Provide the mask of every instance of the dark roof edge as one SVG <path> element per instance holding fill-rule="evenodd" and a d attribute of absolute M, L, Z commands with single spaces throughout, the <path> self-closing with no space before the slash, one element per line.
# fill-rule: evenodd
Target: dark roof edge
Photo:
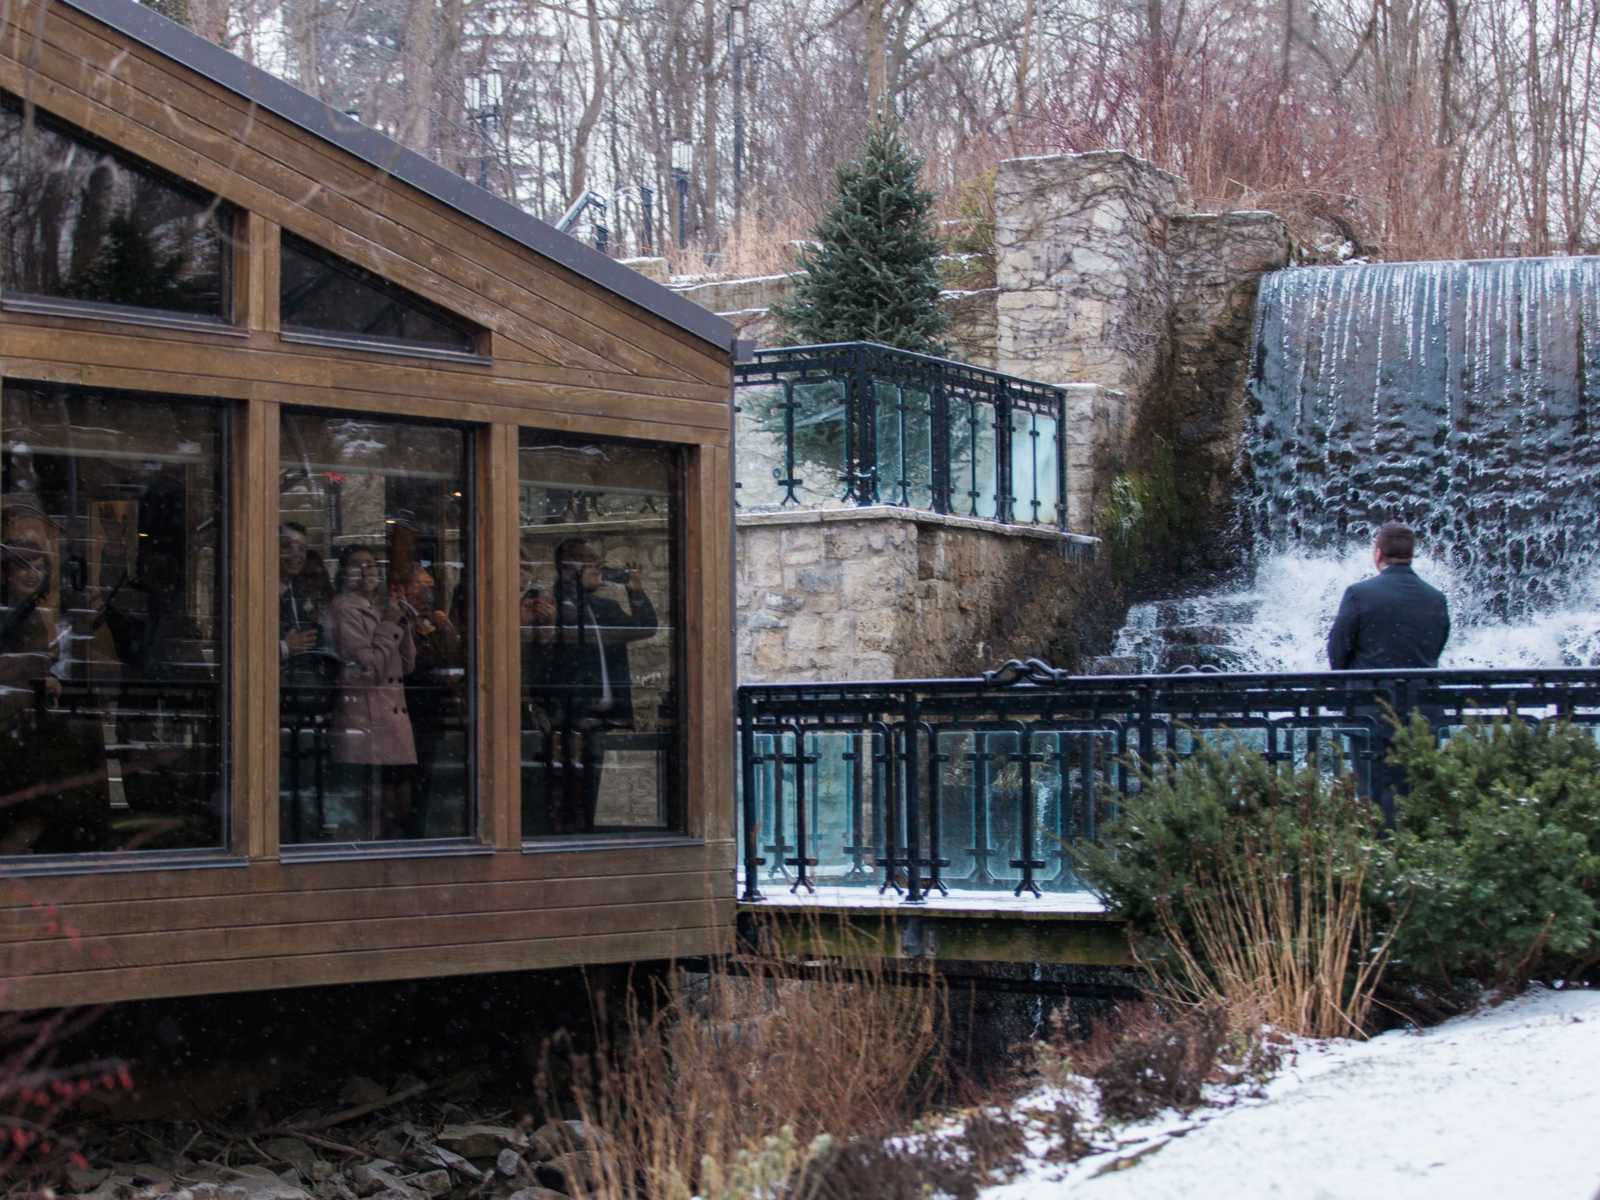
<path fill-rule="evenodd" d="M 720 317 L 608 257 L 285 82 L 274 77 L 133 0 L 61 0 L 72 7 L 355 156 L 721 350 L 732 354 L 736 340 L 734 326 Z"/>

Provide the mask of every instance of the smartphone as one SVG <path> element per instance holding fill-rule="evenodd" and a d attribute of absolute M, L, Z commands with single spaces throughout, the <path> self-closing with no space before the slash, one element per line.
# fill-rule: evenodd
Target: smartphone
<path fill-rule="evenodd" d="M 601 579 L 606 583 L 620 585 L 628 583 L 631 572 L 625 569 L 613 568 L 601 568 Z"/>

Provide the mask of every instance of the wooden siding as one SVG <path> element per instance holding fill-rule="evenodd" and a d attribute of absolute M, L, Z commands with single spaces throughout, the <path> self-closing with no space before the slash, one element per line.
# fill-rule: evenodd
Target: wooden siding
<path fill-rule="evenodd" d="M 726 353 L 84 15 L 59 4 L 30 0 L 0 13 L 0 86 L 64 120 L 219 195 L 239 208 L 233 330 L 215 333 L 0 311 L 0 376 L 234 400 L 231 834 L 223 865 L 143 869 L 132 860 L 95 872 L 28 876 L 24 859 L 0 883 L 0 1007 L 23 1007 L 703 954 L 726 943 L 732 924 L 731 364 Z M 478 507 L 478 843 L 458 853 L 407 856 L 403 842 L 381 856 L 281 860 L 278 851 L 276 649 L 278 420 L 283 404 L 453 420 L 475 427 Z M 687 748 L 686 837 L 528 850 L 521 846 L 516 673 L 518 634 L 517 431 L 524 426 L 687 446 L 685 609 Z M 295 345 L 278 337 L 278 230 L 289 230 L 464 316 L 488 331 L 489 363 Z"/>

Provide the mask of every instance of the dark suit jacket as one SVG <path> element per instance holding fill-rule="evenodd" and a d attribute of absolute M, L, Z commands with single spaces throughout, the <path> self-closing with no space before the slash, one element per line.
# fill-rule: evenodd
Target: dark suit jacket
<path fill-rule="evenodd" d="M 1350 586 L 1345 592 L 1327 642 L 1329 668 L 1336 670 L 1435 668 L 1451 631 L 1446 596 L 1419 578 L 1409 565 L 1390 565 L 1378 575 Z"/>
<path fill-rule="evenodd" d="M 542 671 L 535 667 L 531 677 L 543 680 L 545 692 L 560 705 L 559 721 L 601 716 L 610 724 L 625 726 L 633 721 L 632 683 L 627 644 L 656 634 L 659 620 L 650 599 L 643 593 L 630 594 L 628 609 L 610 598 L 589 594 L 584 600 L 594 620 L 591 627 L 586 617 L 569 640 L 567 627 L 559 625 L 556 644 L 538 649 L 545 661 Z M 612 698 L 610 709 L 599 710 L 603 689 L 602 674 L 594 638 L 597 629 L 605 663 L 604 681 L 609 682 Z"/>

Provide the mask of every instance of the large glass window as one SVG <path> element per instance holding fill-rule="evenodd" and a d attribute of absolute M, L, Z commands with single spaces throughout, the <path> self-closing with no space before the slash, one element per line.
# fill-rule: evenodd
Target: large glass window
<path fill-rule="evenodd" d="M 284 843 L 353 843 L 465 837 L 472 832 L 473 661 L 468 434 L 460 428 L 404 422 L 366 415 L 287 412 L 281 434 L 279 555 L 280 761 L 281 839 Z"/>
<path fill-rule="evenodd" d="M 234 211 L 216 198 L 35 111 L 27 112 L 10 97 L 0 97 L 0 245 L 5 295 L 112 305 L 225 321 L 231 306 L 229 233 Z"/>
<path fill-rule="evenodd" d="M 0 397 L 0 855 L 223 847 L 225 839 L 223 754 L 227 628 L 226 607 L 225 410 L 221 404 L 164 396 L 8 381 Z"/>
<path fill-rule="evenodd" d="M 417 349 L 469 354 L 476 352 L 478 330 L 469 323 L 417 295 L 289 233 L 282 234 L 280 310 L 281 325 L 285 333 L 362 340 L 393 349 Z"/>
<path fill-rule="evenodd" d="M 520 441 L 520 496 L 522 579 L 522 812 L 525 837 L 681 829 L 678 559 L 681 453 L 671 448 L 523 430 Z"/>

